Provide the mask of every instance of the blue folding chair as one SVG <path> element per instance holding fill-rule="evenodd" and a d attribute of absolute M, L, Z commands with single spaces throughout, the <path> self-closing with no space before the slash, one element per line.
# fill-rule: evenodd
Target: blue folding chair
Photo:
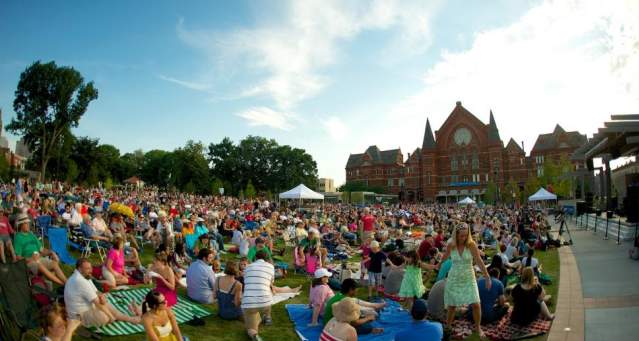
<path fill-rule="evenodd" d="M 51 250 L 55 252 L 63 263 L 69 265 L 75 265 L 76 259 L 69 254 L 67 247 L 69 244 L 68 236 L 66 228 L 62 228 L 50 226 L 48 230 L 48 237 L 51 249 Z"/>
<path fill-rule="evenodd" d="M 254 221 L 247 221 L 243 224 L 245 225 L 245 229 L 251 231 L 257 228 L 258 227 L 258 223 Z"/>
<path fill-rule="evenodd" d="M 39 231 L 42 239 L 46 236 L 47 228 L 52 225 L 51 224 L 52 219 L 50 215 L 39 215 L 36 220 Z"/>

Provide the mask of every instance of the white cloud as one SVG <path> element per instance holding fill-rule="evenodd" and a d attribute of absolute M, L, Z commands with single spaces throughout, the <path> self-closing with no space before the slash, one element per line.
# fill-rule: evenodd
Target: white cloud
<path fill-rule="evenodd" d="M 317 94 L 330 83 L 330 79 L 322 73 L 322 69 L 337 62 L 339 54 L 338 43 L 352 39 L 364 30 L 397 28 L 397 38 L 389 49 L 395 57 L 403 52 L 410 53 L 424 50 L 430 46 L 429 20 L 438 2 L 408 1 L 390 1 L 384 0 L 372 1 L 309 0 L 309 1 L 288 1 L 282 18 L 271 18 L 261 13 L 263 21 L 255 28 L 244 28 L 229 32 L 212 32 L 185 29 L 182 19 L 178 24 L 178 36 L 185 42 L 194 47 L 206 50 L 221 70 L 240 69 L 244 72 L 253 72 L 258 78 L 256 85 L 242 91 L 243 96 L 263 96 L 273 100 L 280 109 L 289 110 L 298 103 Z"/>
<path fill-rule="evenodd" d="M 273 128 L 287 131 L 293 128 L 290 121 L 296 119 L 296 115 L 288 113 L 275 111 L 266 107 L 254 107 L 236 114 L 236 115 L 245 119 L 250 126 L 267 126 Z"/>
<path fill-rule="evenodd" d="M 322 122 L 323 127 L 328 134 L 333 140 L 338 142 L 343 141 L 346 137 L 349 131 L 348 127 L 346 125 L 340 118 L 335 116 L 332 116 Z"/>
<path fill-rule="evenodd" d="M 206 92 L 210 89 L 210 85 L 202 83 L 193 82 L 181 80 L 163 75 L 159 74 L 161 75 L 157 75 L 158 78 L 181 86 L 189 89 L 198 91 L 202 91 Z"/>
<path fill-rule="evenodd" d="M 428 114 L 435 130 L 441 125 L 453 108 L 456 100 L 462 100 L 465 107 L 486 123 L 492 107 L 503 141 L 507 142 L 511 135 L 517 141 L 525 140 L 527 151 L 531 148 L 538 134 L 550 132 L 557 122 L 565 128 L 591 134 L 613 113 L 636 113 L 639 103 L 639 3 L 630 1 L 547 1 L 531 9 L 516 22 L 508 26 L 476 33 L 471 49 L 457 53 L 442 52 L 442 59 L 425 73 L 423 90 L 410 96 L 392 109 L 389 121 L 401 120 L 423 122 Z M 388 132 L 385 136 L 403 136 Z M 416 130 L 423 131 L 423 125 Z"/>

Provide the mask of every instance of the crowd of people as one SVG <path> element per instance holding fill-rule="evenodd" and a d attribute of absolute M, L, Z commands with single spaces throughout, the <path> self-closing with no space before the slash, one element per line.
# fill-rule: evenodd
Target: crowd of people
<path fill-rule="evenodd" d="M 324 326 L 320 340 L 356 340 L 358 335 L 384 332 L 373 324 L 386 304 L 382 297 L 399 300 L 415 321 L 413 328 L 394 335 L 396 340 L 422 339 L 439 341 L 460 317 L 472 320 L 479 335 L 483 337 L 482 325 L 499 320 L 512 308 L 512 322 L 525 325 L 539 318 L 553 319 L 542 284 L 549 279 L 543 273 L 543 266 L 534 255 L 536 250 L 561 245 L 552 235 L 546 213 L 525 207 L 486 207 L 426 204 L 376 205 L 361 207 L 345 204 L 308 205 L 304 208 L 277 204 L 264 199 L 247 200 L 226 196 L 202 196 L 149 189 L 89 189 L 57 183 L 32 185 L 19 179 L 16 183 L 1 185 L 2 215 L 0 219 L 0 259 L 3 263 L 25 260 L 32 276 L 42 278 L 51 287 L 64 287 L 64 305 L 50 304 L 44 308 L 43 328 L 49 340 L 68 340 L 77 326 L 96 327 L 119 321 L 142 325 L 149 340 L 180 340 L 184 339 L 171 308 L 178 300 L 177 290 L 183 288 L 190 299 L 198 303 L 216 305 L 223 320 L 242 320 L 250 339 L 259 340 L 259 326 L 272 324 L 271 309 L 274 294 L 301 291 L 275 286 L 275 279 L 286 275 L 289 266 L 278 257 L 290 251 L 294 272 L 312 277 L 309 292 L 310 326 Z M 74 272 L 67 278 L 56 253 L 43 247 L 43 232 L 39 229 L 43 216 L 51 217 L 51 225 L 67 229 L 70 236 L 93 240 L 96 246 L 108 249 L 101 265 L 82 257 L 76 261 Z M 130 315 L 121 313 L 106 301 L 104 292 L 144 283 L 152 285 L 143 302 L 129 302 Z M 155 251 L 152 264 L 141 264 L 140 253 L 147 247 Z M 359 287 L 366 288 L 367 298 L 361 300 L 356 292 Z M 362 259 L 354 266 L 348 261 L 357 255 Z"/>

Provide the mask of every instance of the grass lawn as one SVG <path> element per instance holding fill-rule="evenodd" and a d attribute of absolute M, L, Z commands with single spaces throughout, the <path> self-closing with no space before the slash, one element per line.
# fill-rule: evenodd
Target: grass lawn
<path fill-rule="evenodd" d="M 260 326 L 260 335 L 266 340 L 298 340 L 297 336 L 285 310 L 285 303 L 308 303 L 308 293 L 310 282 L 308 277 L 291 273 L 286 278 L 276 280 L 276 285 L 295 287 L 299 285 L 303 285 L 302 294 L 288 301 L 272 306 L 273 326 Z M 184 324 L 180 325 L 182 333 L 194 341 L 207 339 L 220 340 L 248 340 L 242 323 L 238 321 L 224 321 L 216 316 L 216 306 L 209 306 L 215 313 L 211 316 L 205 319 L 207 325 L 200 327 L 194 327 Z M 543 271 L 550 275 L 553 280 L 552 284 L 544 287 L 548 295 L 552 295 L 550 308 L 554 313 L 557 297 L 559 273 L 559 262 L 557 249 L 545 252 L 536 252 L 535 255 L 543 266 Z M 134 334 L 134 335 L 114 337 L 102 337 L 106 340 L 140 341 L 145 339 L 144 334 Z M 143 264 L 151 263 L 153 252 L 150 247 L 146 247 L 145 252 L 141 254 Z M 288 250 L 283 260 L 292 263 L 292 250 Z M 361 298 L 366 298 L 366 290 L 362 288 L 358 293 Z M 530 340 L 545 340 L 548 335 L 544 335 Z M 466 340 L 479 340 L 478 336 L 474 334 Z M 221 258 L 225 260 L 237 256 L 228 254 Z M 66 267 L 64 272 L 71 273 L 73 269 Z M 76 336 L 73 340 L 86 340 Z M 96 265 L 100 259 L 92 259 Z M 351 259 L 352 262 L 358 259 Z M 76 252 L 74 256 L 79 256 Z M 185 294 L 182 290 L 181 294 Z"/>

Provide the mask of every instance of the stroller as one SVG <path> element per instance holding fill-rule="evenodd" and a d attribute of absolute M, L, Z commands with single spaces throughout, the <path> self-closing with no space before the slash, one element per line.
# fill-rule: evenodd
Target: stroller
<path fill-rule="evenodd" d="M 33 339 L 39 340 L 40 331 L 38 322 L 39 312 L 36 302 L 32 298 L 32 292 L 30 286 L 27 267 L 25 260 L 14 263 L 0 264 L 0 337 L 4 340 L 18 340 Z"/>

